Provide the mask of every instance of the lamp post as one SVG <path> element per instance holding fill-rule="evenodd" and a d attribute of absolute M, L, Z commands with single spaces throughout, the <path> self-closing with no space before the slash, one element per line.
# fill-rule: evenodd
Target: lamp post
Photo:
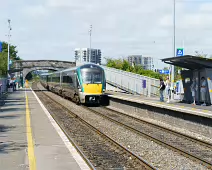
<path fill-rule="evenodd" d="M 20 72 L 20 79 L 21 87 L 23 88 L 24 81 L 23 76 L 23 72 Z"/>
<path fill-rule="evenodd" d="M 173 54 L 174 56 L 172 57 L 176 57 L 176 51 L 175 47 L 176 49 L 175 45 L 176 47 L 175 42 L 175 36 L 176 38 L 175 31 L 176 31 L 175 28 L 176 23 L 175 22 L 176 18 L 175 20 L 175 14 L 176 4 L 176 0 L 174 0 L 173 9 L 174 7 L 173 12 Z M 174 87 L 174 65 L 171 65 L 171 85 L 173 89 Z M 174 99 L 174 95 L 172 93 L 171 98 L 172 101 Z"/>
<path fill-rule="evenodd" d="M 7 68 L 9 72 L 10 68 L 10 65 L 9 67 L 10 61 L 10 39 L 11 35 L 10 32 L 12 29 L 10 24 L 11 20 L 9 18 L 8 21 L 8 63 Z"/>
<path fill-rule="evenodd" d="M 92 55 L 91 48 L 91 42 L 92 30 L 92 25 L 90 25 L 90 31 L 89 29 L 90 37 L 90 53 L 89 62 L 91 62 L 91 53 Z"/>

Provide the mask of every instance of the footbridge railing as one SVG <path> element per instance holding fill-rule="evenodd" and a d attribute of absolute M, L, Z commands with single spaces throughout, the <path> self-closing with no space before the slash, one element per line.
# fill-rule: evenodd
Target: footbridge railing
<path fill-rule="evenodd" d="M 154 96 L 158 96 L 159 94 L 159 90 L 158 90 L 160 82 L 159 79 L 156 79 L 129 72 L 123 71 L 118 69 L 110 68 L 105 66 L 101 66 L 104 68 L 106 76 L 106 79 L 107 83 L 112 85 L 118 88 L 131 93 L 148 96 L 149 97 Z"/>

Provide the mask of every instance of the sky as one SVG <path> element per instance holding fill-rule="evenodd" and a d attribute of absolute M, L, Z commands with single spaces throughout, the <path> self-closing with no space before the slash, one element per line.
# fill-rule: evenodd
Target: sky
<path fill-rule="evenodd" d="M 12 28 L 11 35 L 11 43 L 17 46 L 18 54 L 22 59 L 29 60 L 49 59 L 54 60 L 74 61 L 74 48 L 89 47 L 89 28 L 92 23 L 92 48 L 98 48 L 102 50 L 102 58 L 106 57 L 113 58 L 121 58 L 130 55 L 137 55 L 150 56 L 154 58 L 156 68 L 164 67 L 160 59 L 174 56 L 173 37 L 173 8 L 174 0 L 0 0 L 0 41 L 7 41 L 8 25 L 7 19 L 10 19 Z M 196 50 L 200 53 L 211 55 L 212 53 L 212 0 L 176 0 L 176 48 L 184 47 L 186 54 L 194 55 Z"/>

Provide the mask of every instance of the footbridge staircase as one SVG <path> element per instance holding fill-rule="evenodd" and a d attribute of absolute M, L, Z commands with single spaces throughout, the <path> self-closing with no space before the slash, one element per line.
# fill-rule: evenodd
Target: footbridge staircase
<path fill-rule="evenodd" d="M 156 79 L 129 72 L 124 71 L 117 69 L 112 68 L 104 66 L 101 66 L 104 68 L 106 77 L 107 85 L 107 90 L 121 90 L 126 92 L 140 95 L 144 95 L 149 97 L 154 96 L 158 96 L 159 94 L 158 88 L 160 83 L 158 79 Z"/>

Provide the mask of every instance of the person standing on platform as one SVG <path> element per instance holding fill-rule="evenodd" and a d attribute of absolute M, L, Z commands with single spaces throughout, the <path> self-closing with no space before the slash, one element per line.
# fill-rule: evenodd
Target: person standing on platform
<path fill-rule="evenodd" d="M 168 75 L 165 83 L 166 89 L 167 100 L 168 98 L 167 103 L 171 102 L 170 101 L 170 94 L 171 90 L 170 92 L 171 85 L 170 81 Z"/>
<path fill-rule="evenodd" d="M 202 106 L 206 106 L 206 82 L 205 77 L 202 77 L 201 80 L 201 98 L 203 102 Z"/>
<path fill-rule="evenodd" d="M 164 102 L 164 96 L 163 95 L 165 88 L 166 87 L 162 78 L 160 78 L 160 89 L 159 87 L 160 95 L 160 101 L 163 102 Z"/>
<path fill-rule="evenodd" d="M 9 81 L 9 88 L 13 88 L 13 80 L 11 78 Z"/>
<path fill-rule="evenodd" d="M 192 79 L 191 90 L 193 99 L 193 103 L 191 104 L 196 105 L 195 99 L 196 91 L 196 82 L 195 78 Z"/>
<path fill-rule="evenodd" d="M 15 78 L 14 83 L 14 89 L 16 92 L 17 88 L 17 78 Z"/>

